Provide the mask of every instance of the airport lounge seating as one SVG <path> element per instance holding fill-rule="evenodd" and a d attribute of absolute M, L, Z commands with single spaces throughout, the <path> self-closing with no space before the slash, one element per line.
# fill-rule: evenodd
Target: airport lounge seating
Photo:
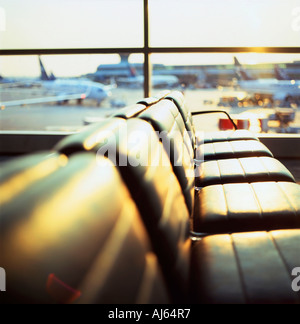
<path fill-rule="evenodd" d="M 1 231 L 1 244 L 4 248 L 4 264 L 13 274 L 13 288 L 7 301 L 48 302 L 69 303 L 159 303 L 163 302 L 200 303 L 300 303 L 300 294 L 291 289 L 291 270 L 300 265 L 300 187 L 287 169 L 274 158 L 268 149 L 264 148 L 265 155 L 261 158 L 259 149 L 255 155 L 216 160 L 206 161 L 200 167 L 195 157 L 197 142 L 192 115 L 185 106 L 186 115 L 182 114 L 175 101 L 164 96 L 154 102 L 150 100 L 129 109 L 136 112 L 131 116 L 120 111 L 119 116 L 88 127 L 84 131 L 66 138 L 55 146 L 53 153 L 69 162 L 33 184 L 28 177 L 28 190 L 20 191 L 17 197 L 6 202 L 0 213 L 0 221 L 5 221 Z M 36 276 L 32 291 L 22 289 L 30 284 L 26 279 L 32 270 Z M 241 140 L 260 143 L 257 139 L 249 137 Z M 76 255 L 83 249 L 89 252 L 85 255 Z M 167 97 L 180 97 L 177 92 Z M 25 266 L 24 274 L 18 270 Z M 220 166 L 219 174 L 214 170 Z"/>
<path fill-rule="evenodd" d="M 1 302 L 8 303 L 135 303 L 166 303 L 170 301 L 155 254 L 152 252 L 150 242 L 137 208 L 121 178 L 116 168 L 109 160 L 102 157 L 96 161 L 94 154 L 79 154 L 70 158 L 65 166 L 33 183 L 34 172 L 25 172 L 18 176 L 23 178 L 21 183 L 27 183 L 26 189 L 1 205 L 1 266 L 5 268 L 8 275 L 7 292 L 1 296 Z M 32 167 L 35 167 L 35 160 L 40 157 L 32 156 Z M 4 185 L 16 189 L 11 181 Z M 21 158 L 19 164 L 28 161 Z M 44 170 L 51 170 L 50 165 Z"/>
<path fill-rule="evenodd" d="M 197 187 L 203 187 L 209 184 L 221 184 L 238 182 L 259 181 L 295 181 L 290 172 L 277 160 L 272 157 L 272 153 L 262 144 L 257 140 L 240 140 L 226 143 L 237 144 L 242 148 L 239 150 L 241 158 L 233 158 L 230 151 L 225 152 L 224 149 L 216 152 L 220 158 L 224 153 L 223 159 L 211 158 L 204 154 L 196 157 L 201 159 L 199 162 L 195 161 L 195 170 L 194 174 Z M 175 153 L 171 154 L 171 160 L 175 156 L 181 158 L 187 174 L 191 174 L 190 162 L 193 155 L 193 142 L 190 135 L 191 133 L 190 129 L 194 129 L 194 125 L 190 122 L 188 128 L 183 125 L 187 125 L 173 103 L 163 99 L 160 103 L 151 106 L 138 115 L 139 118 L 149 121 L 156 131 L 167 134 L 169 141 L 163 141 L 167 147 L 170 145 L 174 147 Z M 252 150 L 248 151 L 243 149 L 245 143 L 247 143 L 259 145 L 258 150 Z M 219 142 L 212 145 L 224 145 L 224 142 Z M 170 161 L 174 166 L 176 161 Z"/>
<path fill-rule="evenodd" d="M 248 183 L 258 181 L 262 182 L 265 181 L 279 181 L 296 182 L 293 176 L 290 172 L 282 163 L 275 159 L 270 157 L 252 157 L 248 158 L 232 159 L 227 159 L 203 162 L 198 169 L 199 174 L 196 178 L 196 187 L 204 187 L 212 185 L 231 183 Z"/>
<path fill-rule="evenodd" d="M 268 230 L 273 230 L 300 227 L 300 188 L 298 184 L 287 182 L 254 182 L 252 183 L 237 183 L 221 185 L 216 185 L 205 187 L 196 194 L 194 220 L 194 231 L 202 233 L 227 233 L 253 231 Z"/>
<path fill-rule="evenodd" d="M 175 302 L 182 302 L 182 296 L 187 295 L 187 287 L 189 271 L 190 247 L 189 232 L 189 213 L 188 208 L 192 208 L 193 204 L 192 186 L 189 192 L 190 201 L 186 202 L 181 192 L 180 184 L 175 176 L 169 159 L 152 127 L 144 121 L 137 119 L 126 120 L 114 118 L 98 126 L 98 131 L 94 132 L 95 126 L 91 127 L 85 132 L 66 138 L 56 148 L 60 153 L 71 154 L 69 153 L 89 151 L 99 155 L 110 155 L 110 151 L 116 154 L 116 160 L 114 160 L 138 207 L 145 225 L 152 239 L 152 244 L 160 262 L 167 282 Z M 132 141 L 131 134 L 142 134 L 142 138 Z M 113 141 L 106 141 L 108 134 L 113 137 Z M 152 147 L 151 154 L 148 154 L 148 147 Z M 87 141 L 93 145 L 86 145 Z M 113 133 L 107 130 L 115 130 Z"/>
<path fill-rule="evenodd" d="M 193 114 L 188 108 L 186 104 L 184 96 L 181 92 L 177 91 L 173 91 L 164 98 L 172 101 L 177 107 L 183 119 L 186 126 L 187 131 L 191 132 L 192 143 L 195 148 L 199 143 L 203 144 L 221 142 L 227 141 L 246 140 L 258 140 L 258 138 L 251 132 L 247 130 L 242 130 L 238 129 L 233 120 L 231 120 L 235 129 L 234 131 L 225 131 L 203 132 L 200 129 L 197 136 L 195 128 L 193 121 Z M 201 114 L 209 114 L 213 111 L 201 111 L 199 112 L 195 112 L 194 115 Z M 221 112 L 226 114 L 229 119 L 231 117 L 224 111 Z"/>
<path fill-rule="evenodd" d="M 264 232 L 254 232 L 207 236 L 199 241 L 193 246 L 191 287 L 192 293 L 191 299 L 193 303 L 210 304 L 300 304 L 300 294 L 291 290 L 291 274 L 294 268 L 299 266 L 300 229 L 299 229 Z"/>

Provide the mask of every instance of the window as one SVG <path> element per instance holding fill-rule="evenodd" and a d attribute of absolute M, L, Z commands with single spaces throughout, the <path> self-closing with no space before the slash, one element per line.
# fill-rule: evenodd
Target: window
<path fill-rule="evenodd" d="M 4 56 L 0 57 L 0 66 L 4 77 L 0 82 L 1 114 L 0 129 L 8 131 L 20 130 L 33 131 L 77 131 L 87 124 L 110 116 L 121 108 L 135 103 L 143 98 L 143 55 L 112 54 L 110 55 L 78 55 Z"/>
<path fill-rule="evenodd" d="M 158 81 L 168 84 L 167 88 L 180 89 L 185 93 L 186 103 L 192 111 L 225 110 L 240 122 L 239 127 L 249 129 L 257 133 L 300 133 L 300 54 L 269 54 L 247 53 L 226 53 L 220 54 L 207 53 L 203 54 L 152 54 L 153 72 L 153 92 L 157 93 L 159 86 Z M 227 125 L 225 114 L 195 117 L 195 123 L 199 129 L 207 131 L 217 130 L 221 127 L 225 128 L 232 125 Z M 220 124 L 225 117 L 224 126 Z M 282 120 L 284 114 L 286 119 Z"/>
<path fill-rule="evenodd" d="M 288 108 L 296 111 L 294 120 L 275 127 L 269 127 L 268 132 L 276 131 L 281 127 L 281 131 L 295 131 L 299 107 L 298 93 L 300 50 L 300 7 L 298 0 L 219 0 L 209 1 L 179 0 L 175 2 L 171 0 L 55 0 L 47 3 L 36 0 L 1 0 L 0 17 L 4 17 L 0 27 L 0 61 L 2 117 L 1 129 L 31 129 L 25 121 L 31 115 L 34 126 L 40 129 L 77 129 L 84 124 L 86 118 L 105 118 L 121 107 L 135 102 L 165 88 L 184 90 L 189 106 L 194 110 L 222 108 L 236 115 L 256 109 L 255 114 L 265 114 L 267 109 Z M 15 106 L 9 111 L 3 103 L 12 100 L 35 99 L 41 95 L 46 98 L 61 95 L 55 102 L 43 104 L 43 112 L 37 120 L 37 105 Z M 58 91 L 46 92 L 43 88 L 47 82 L 38 83 L 41 73 L 38 56 L 42 59 L 49 81 L 69 82 L 82 83 L 81 87 L 75 85 L 71 92 L 67 86 Z M 286 91 L 275 91 L 279 95 L 274 98 L 274 92 L 265 94 L 264 87 L 275 87 L 275 66 L 287 77 L 286 83 L 294 83 L 289 87 L 297 90 L 292 96 Z M 234 62 L 235 55 L 253 79 L 262 80 L 257 91 L 242 88 L 243 84 Z M 87 97 L 90 89 L 83 86 L 87 80 L 109 89 L 109 96 L 100 102 Z M 217 128 L 219 119 L 214 118 L 214 124 L 204 122 L 204 127 Z M 46 106 L 49 111 L 49 118 L 42 118 Z M 15 126 L 16 121 L 23 125 Z M 208 95 L 214 93 L 213 99 Z M 104 93 L 98 89 L 96 93 Z M 22 120 L 22 114 L 27 116 Z"/>
<path fill-rule="evenodd" d="M 2 33 L 0 41 L 3 49 L 25 49 L 92 48 L 143 47 L 143 17 L 141 13 L 143 12 L 143 2 L 139 0 L 54 0 L 50 1 L 30 0 L 23 1 L 19 0 L 2 0 L 0 4 L 3 9 L 6 13 L 6 32 Z"/>
<path fill-rule="evenodd" d="M 171 0 L 149 0 L 150 16 L 150 44 L 154 47 L 247 47 L 300 46 L 300 39 L 299 35 L 300 27 L 300 6 L 298 0 L 214 0 L 204 0 L 200 1 L 190 0 L 176 0 L 176 4 Z"/>

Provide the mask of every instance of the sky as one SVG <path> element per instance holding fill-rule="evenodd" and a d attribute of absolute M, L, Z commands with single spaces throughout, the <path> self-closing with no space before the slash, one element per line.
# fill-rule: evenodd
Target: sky
<path fill-rule="evenodd" d="M 300 46 L 300 0 L 149 0 L 150 30 L 150 45 L 154 47 L 209 46 L 235 46 L 239 47 L 250 46 Z M 143 0 L 0 0 L 0 47 L 4 49 L 36 48 L 121 47 L 141 47 L 143 43 Z M 118 56 L 101 55 L 103 56 L 45 57 L 45 65 L 59 75 L 71 76 L 94 72 L 99 64 L 120 62 Z M 232 63 L 232 54 L 218 55 L 152 55 L 153 63 L 176 64 L 225 64 Z M 0 58 L 0 75 L 35 75 L 38 71 L 37 57 L 25 58 Z M 243 54 L 240 58 L 243 63 L 258 63 L 272 60 L 281 62 L 293 60 L 292 56 L 270 56 L 250 54 Z M 142 62 L 144 58 L 140 55 L 132 55 L 131 62 Z M 299 55 L 294 58 L 300 60 Z"/>

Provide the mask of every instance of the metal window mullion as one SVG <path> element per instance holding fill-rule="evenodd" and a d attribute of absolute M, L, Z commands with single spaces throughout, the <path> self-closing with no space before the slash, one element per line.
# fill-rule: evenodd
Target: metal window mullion
<path fill-rule="evenodd" d="M 150 54 L 151 54 L 149 50 L 149 5 L 148 0 L 144 0 L 144 52 L 144 95 L 146 98 L 151 96 L 151 90 L 152 86 L 151 85 L 151 73 L 152 73 L 151 69 Z"/>
<path fill-rule="evenodd" d="M 101 54 L 118 54 L 123 53 L 144 54 L 144 55 L 153 53 L 162 54 L 166 54 L 175 53 L 179 54 L 200 53 L 254 53 L 290 54 L 300 54 L 300 47 L 266 47 L 262 48 L 248 47 L 149 47 L 149 36 L 148 34 L 147 46 L 138 48 L 134 47 L 122 48 L 70 48 L 62 49 L 64 48 L 56 49 L 12 49 L 0 50 L 0 56 L 13 56 L 36 55 L 68 55 Z"/>

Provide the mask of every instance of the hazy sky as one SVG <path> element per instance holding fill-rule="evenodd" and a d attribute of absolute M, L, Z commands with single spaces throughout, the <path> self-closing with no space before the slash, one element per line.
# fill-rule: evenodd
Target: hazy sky
<path fill-rule="evenodd" d="M 300 46 L 300 0 L 149 0 L 150 6 L 150 26 L 151 46 L 290 46 Z M 52 48 L 93 47 L 139 47 L 143 45 L 143 0 L 0 0 L 0 46 L 5 49 L 18 48 Z M 65 57 L 61 59 L 46 57 L 45 62 L 52 71 L 63 75 L 75 75 L 94 71 L 100 63 L 117 63 L 119 58 L 115 56 L 86 56 L 84 57 Z M 170 55 L 153 55 L 153 61 L 174 64 L 203 64 L 214 63 L 218 60 L 222 63 L 232 63 L 232 55 L 224 55 L 216 57 L 215 55 Z M 37 58 L 11 59 L 2 58 L 0 62 L 0 74 L 9 75 L 19 74 L 23 75 L 34 74 L 38 71 Z M 244 58 L 253 63 L 266 60 L 266 56 L 244 55 Z M 130 60 L 142 62 L 142 56 L 134 56 Z M 276 60 L 283 61 L 287 58 L 277 56 Z"/>

